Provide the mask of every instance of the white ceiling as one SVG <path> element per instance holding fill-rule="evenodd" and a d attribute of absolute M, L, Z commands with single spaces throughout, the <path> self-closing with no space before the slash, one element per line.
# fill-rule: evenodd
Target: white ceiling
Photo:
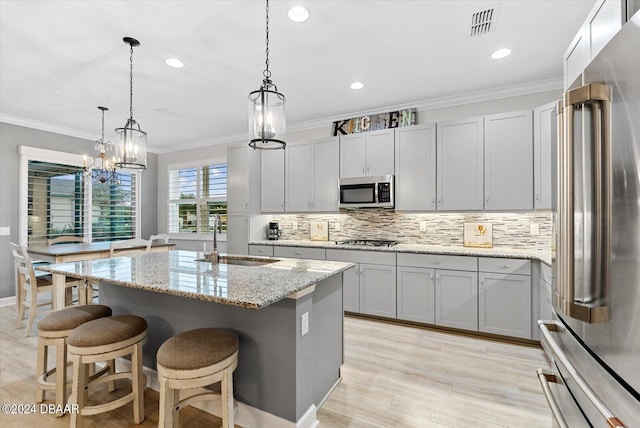
<path fill-rule="evenodd" d="M 247 135 L 247 93 L 260 87 L 264 60 L 264 1 L 0 1 L 0 120 L 95 140 L 100 137 L 100 104 L 109 108 L 105 118 L 106 138 L 113 140 L 113 129 L 124 125 L 128 117 L 129 47 L 121 41 L 124 36 L 136 37 L 142 44 L 134 50 L 134 117 L 148 134 L 150 152 L 165 152 L 219 142 L 243 140 Z M 504 87 L 560 88 L 563 54 L 595 0 L 409 1 L 341 1 L 283 0 L 270 2 L 270 56 L 274 82 L 287 98 L 287 121 L 290 129 L 318 119 L 329 121 L 392 106 L 403 106 L 475 92 L 510 92 Z M 479 37 L 470 37 L 471 14 L 489 7 L 498 7 L 494 31 Z M 307 6 L 311 17 L 306 23 L 293 23 L 287 17 L 287 10 L 296 3 Z M 512 48 L 512 55 L 502 60 L 490 60 L 490 53 L 501 47 Z M 172 69 L 163 62 L 166 57 L 177 57 L 186 64 L 182 69 Z M 365 81 L 366 87 L 358 92 L 348 87 L 355 80 Z"/>

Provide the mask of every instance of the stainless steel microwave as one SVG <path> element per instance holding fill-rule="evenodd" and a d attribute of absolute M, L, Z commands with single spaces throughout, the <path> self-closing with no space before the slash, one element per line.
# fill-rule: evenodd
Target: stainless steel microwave
<path fill-rule="evenodd" d="M 380 176 L 345 178 L 339 180 L 339 208 L 373 208 L 377 207 L 386 208 L 394 208 L 394 175 Z"/>

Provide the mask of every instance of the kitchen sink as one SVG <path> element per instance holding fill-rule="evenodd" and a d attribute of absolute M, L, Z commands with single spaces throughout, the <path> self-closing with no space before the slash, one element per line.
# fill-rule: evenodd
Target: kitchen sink
<path fill-rule="evenodd" d="M 280 261 L 277 259 L 270 259 L 254 257 L 239 257 L 219 256 L 219 264 L 237 265 L 242 266 L 259 266 L 269 264 Z M 210 259 L 207 257 L 203 257 L 205 258 L 196 259 L 196 261 L 205 262 L 210 262 Z"/>

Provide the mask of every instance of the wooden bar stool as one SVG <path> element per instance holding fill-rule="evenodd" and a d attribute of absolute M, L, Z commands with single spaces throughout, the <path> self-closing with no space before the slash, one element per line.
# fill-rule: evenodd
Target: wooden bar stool
<path fill-rule="evenodd" d="M 139 425 L 144 419 L 144 402 L 143 393 L 145 380 L 142 371 L 142 343 L 147 335 L 147 324 L 144 318 L 132 315 L 119 315 L 90 321 L 74 329 L 68 337 L 67 344 L 69 355 L 73 364 L 73 383 L 70 403 L 74 400 L 78 405 L 78 411 L 71 414 L 71 427 L 78 427 L 82 425 L 82 417 L 88 415 L 93 415 L 113 410 L 133 401 L 134 423 Z M 89 386 L 112 382 L 118 379 L 131 379 L 132 391 L 127 395 L 103 404 L 87 406 L 88 392 Z M 89 364 L 101 361 L 108 361 L 131 354 L 131 372 L 109 373 L 90 382 L 88 372 Z"/>
<path fill-rule="evenodd" d="M 56 409 L 63 409 L 66 403 L 67 382 L 66 378 L 67 356 L 67 344 L 66 339 L 73 329 L 87 322 L 112 315 L 112 310 L 108 306 L 100 305 L 92 305 L 90 306 L 76 306 L 63 309 L 50 313 L 38 323 L 38 332 L 36 398 L 37 403 L 44 401 L 45 391 L 55 391 Z M 51 345 L 56 348 L 56 363 L 54 368 L 48 370 L 48 349 Z M 51 382 L 47 379 L 55 373 L 55 382 Z M 56 416 L 62 416 L 63 412 L 59 412 Z M 104 370 L 95 375 L 104 374 Z"/>
<path fill-rule="evenodd" d="M 210 328 L 204 328 L 185 332 L 171 338 L 161 345 L 157 353 L 157 369 L 160 386 L 159 427 L 178 427 L 178 413 L 180 409 L 194 402 L 215 399 L 221 395 L 222 419 L 224 428 L 232 428 L 234 424 L 233 393 L 233 382 L 232 375 L 237 366 L 239 341 L 237 336 L 231 332 Z M 221 393 L 207 392 L 199 394 L 180 400 L 180 390 L 207 386 L 221 381 Z"/>

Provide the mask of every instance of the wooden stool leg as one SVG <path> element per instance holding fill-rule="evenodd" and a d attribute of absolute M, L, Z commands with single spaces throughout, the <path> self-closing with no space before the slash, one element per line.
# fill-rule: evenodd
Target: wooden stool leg
<path fill-rule="evenodd" d="M 26 338 L 30 336 L 34 320 L 37 307 L 37 300 L 36 300 L 30 305 L 29 310 L 29 315 L 27 325 L 25 331 L 24 337 Z M 32 296 L 32 299 L 37 299 L 37 296 Z"/>
<path fill-rule="evenodd" d="M 87 400 L 85 387 L 87 382 L 86 375 L 87 374 L 86 365 L 82 363 L 81 356 L 76 355 L 72 355 L 73 369 L 73 382 L 71 400 L 75 400 L 78 406 L 78 411 L 71 413 L 70 427 L 74 428 L 82 426 L 82 412 Z"/>
<path fill-rule="evenodd" d="M 56 404 L 58 409 L 63 409 L 66 403 L 66 387 L 67 383 L 66 379 L 67 355 L 65 342 L 64 338 L 55 339 L 56 355 Z M 55 416 L 63 416 L 64 412 L 57 412 Z"/>
<path fill-rule="evenodd" d="M 131 359 L 132 369 L 132 390 L 134 394 L 133 402 L 134 414 L 134 424 L 140 424 L 144 419 L 144 397 L 143 395 L 144 391 L 142 367 L 142 342 L 138 342 L 134 347 Z"/>
<path fill-rule="evenodd" d="M 108 375 L 112 375 L 116 373 L 115 366 L 115 360 L 110 360 L 106 362 L 106 363 L 109 368 L 107 374 Z M 116 389 L 116 385 L 114 380 L 108 382 L 108 391 L 113 393 Z"/>
<path fill-rule="evenodd" d="M 224 370 L 221 382 L 221 400 L 223 428 L 233 428 L 234 426 L 233 390 L 233 371 L 228 368 Z"/>
<path fill-rule="evenodd" d="M 44 339 L 38 338 L 37 353 L 36 383 L 36 395 L 35 402 L 39 403 L 44 401 L 45 391 L 42 387 L 38 379 L 42 375 L 47 372 L 48 358 L 48 348 L 44 343 Z"/>
<path fill-rule="evenodd" d="M 175 391 L 169 387 L 169 383 L 168 379 L 162 376 L 159 376 L 160 389 L 159 404 L 159 419 L 158 428 L 171 428 L 173 424 L 174 397 Z"/>

